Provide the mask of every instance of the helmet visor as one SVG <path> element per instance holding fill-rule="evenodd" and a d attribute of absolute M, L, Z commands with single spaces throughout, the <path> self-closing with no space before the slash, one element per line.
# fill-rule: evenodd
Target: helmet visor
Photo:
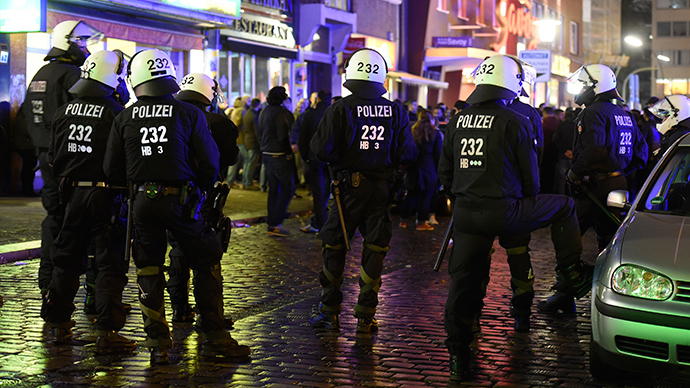
<path fill-rule="evenodd" d="M 215 98 L 217 104 L 221 105 L 227 103 L 227 101 L 226 97 L 225 97 L 221 87 L 218 82 L 214 79 L 214 85 L 213 89 Z"/>
<path fill-rule="evenodd" d="M 590 75 L 585 66 L 582 66 L 568 77 L 565 82 L 578 84 L 584 86 L 590 86 L 594 83 L 594 79 Z"/>
<path fill-rule="evenodd" d="M 667 98 L 663 98 L 663 99 L 659 101 L 648 109 L 653 115 L 660 119 L 664 120 L 677 112 L 678 110 Z"/>
<path fill-rule="evenodd" d="M 69 40 L 77 45 L 81 49 L 82 49 L 95 44 L 103 40 L 104 34 L 81 20 L 75 27 L 70 34 Z"/>

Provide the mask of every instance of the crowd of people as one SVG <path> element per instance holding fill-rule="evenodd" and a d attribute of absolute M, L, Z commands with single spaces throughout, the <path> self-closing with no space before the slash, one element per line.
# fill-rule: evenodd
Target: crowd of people
<path fill-rule="evenodd" d="M 434 230 L 436 212 L 451 202 L 453 247 L 447 267 L 451 278 L 444 319 L 451 381 L 471 379 L 474 343 L 478 334 L 495 238 L 507 254 L 513 292 L 510 309 L 517 332 L 529 331 L 535 280 L 529 253 L 530 233 L 549 226 L 555 250 L 556 293 L 536 306 L 543 313 L 575 313 L 574 299 L 583 297 L 591 290 L 592 266 L 583 261 L 581 237 L 589 228 L 595 230 L 600 251 L 609 244 L 618 226 L 613 220 L 621 211 L 602 207 L 610 190 L 628 190 L 633 196 L 663 152 L 690 128 L 690 99 L 682 95 L 650 99 L 641 113 L 621 105 L 612 69 L 600 64 L 585 65 L 568 78 L 583 87 L 575 99 L 578 108 L 532 107 L 520 100 L 535 81 L 535 68 L 511 55 L 487 57 L 472 74 L 477 86 L 465 101 L 457 101 L 451 110 L 442 103 L 425 110 L 416 101 L 391 101 L 385 98 L 386 61 L 377 51 L 366 48 L 355 51 L 345 65 L 345 84 L 351 94 L 341 99 L 325 88 L 298 102 L 294 110 L 287 90 L 280 85 L 269 90 L 265 103 L 249 96 L 237 97 L 230 109 L 216 80 L 202 73 L 190 73 L 178 82 L 173 64 L 167 54 L 155 49 L 142 50 L 130 58 L 118 50 L 89 53 L 85 46 L 103 35 L 83 21 L 66 21 L 55 27 L 47 64 L 33 77 L 15 125 L 25 125 L 37 158 L 24 155 L 25 163 L 38 163 L 44 183 L 40 193 L 47 215 L 41 226 L 41 260 L 37 283 L 44 301 L 40 315 L 50 325 L 54 343 L 70 343 L 79 277 L 86 273 L 88 310 L 96 315 L 97 354 L 129 353 L 139 345 L 119 334 L 132 307 L 121 303 L 131 257 L 135 266 L 140 305 L 152 364 L 168 364 L 172 337 L 165 313 L 164 292 L 170 293 L 173 324 L 195 324 L 202 337 L 202 357 L 240 358 L 249 356 L 250 348 L 235 341 L 226 330 L 234 323 L 224 313 L 220 257 L 228 249 L 229 221 L 221 212 L 230 188 L 267 191 L 267 236 L 277 238 L 292 234 L 282 225 L 297 183 L 309 186 L 314 205 L 313 218 L 300 232 L 317 233 L 322 243 L 323 266 L 317 278 L 323 288 L 317 315 L 309 320 L 314 328 L 339 329 L 343 298 L 341 287 L 351 239 L 358 230 L 363 238 L 358 299 L 354 307 L 358 333 L 370 333 L 380 328 L 376 316 L 383 264 L 394 229 L 390 213 L 396 200 L 402 229 L 414 220 L 418 231 Z M 194 308 L 189 301 L 190 270 L 193 274 Z M 168 245 L 170 265 L 164 268 Z"/>

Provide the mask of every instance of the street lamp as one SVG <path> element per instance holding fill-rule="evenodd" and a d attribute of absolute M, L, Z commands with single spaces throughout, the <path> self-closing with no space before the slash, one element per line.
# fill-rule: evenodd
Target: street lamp
<path fill-rule="evenodd" d="M 561 21 L 557 20 L 549 19 L 539 19 L 532 23 L 538 27 L 540 40 L 543 42 L 549 43 L 554 41 L 556 36 L 557 31 L 557 27 L 561 25 Z"/>
<path fill-rule="evenodd" d="M 667 56 L 659 54 L 657 55 L 653 50 L 649 49 L 656 59 L 656 61 L 652 60 L 652 66 L 639 68 L 634 70 L 626 76 L 623 85 L 623 94 L 626 101 L 630 98 L 627 88 L 628 82 L 631 76 L 643 71 L 651 71 L 650 82 L 652 86 L 650 92 L 654 95 L 655 86 L 656 70 L 658 67 L 662 79 L 664 79 L 663 67 L 661 62 L 669 62 L 672 60 Z M 629 45 L 635 47 L 642 47 L 644 44 L 642 40 L 634 36 L 626 36 L 623 41 Z M 639 90 L 636 90 L 637 96 L 636 94 L 634 103 L 639 102 Z"/>

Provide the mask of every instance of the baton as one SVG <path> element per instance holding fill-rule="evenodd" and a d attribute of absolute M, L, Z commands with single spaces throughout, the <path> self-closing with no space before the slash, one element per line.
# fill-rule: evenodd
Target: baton
<path fill-rule="evenodd" d="M 452 215 L 444 238 L 443 243 L 437 256 L 433 271 L 438 272 L 443 261 L 445 253 L 449 245 L 452 235 L 454 224 L 454 219 Z"/>
<path fill-rule="evenodd" d="M 126 233 L 125 252 L 125 262 L 129 264 L 131 252 L 132 230 L 133 207 L 134 187 L 133 183 L 130 182 L 128 185 L 128 189 L 129 195 L 127 203 L 128 208 L 127 211 Z"/>
<path fill-rule="evenodd" d="M 621 221 L 613 214 L 596 198 L 592 192 L 588 190 L 585 186 L 581 184 L 580 187 L 590 200 L 606 214 L 617 226 L 621 226 Z"/>
<path fill-rule="evenodd" d="M 339 181 L 335 179 L 335 175 L 332 166 L 329 165 L 328 167 L 331 178 L 332 188 L 333 194 L 336 204 L 343 233 L 345 241 L 346 250 L 350 250 L 350 244 L 348 235 L 343 214 L 341 201 L 339 187 L 338 188 Z"/>

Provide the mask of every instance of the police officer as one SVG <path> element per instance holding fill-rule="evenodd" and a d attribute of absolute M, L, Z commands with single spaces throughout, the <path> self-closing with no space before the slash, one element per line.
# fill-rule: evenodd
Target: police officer
<path fill-rule="evenodd" d="M 48 288 L 53 269 L 50 259 L 50 248 L 61 227 L 64 214 L 64 207 L 60 205 L 58 190 L 58 181 L 47 161 L 47 154 L 50 142 L 52 120 L 57 109 L 73 99 L 68 90 L 79 80 L 81 66 L 89 54 L 87 46 L 100 40 L 104 35 L 82 21 L 64 21 L 55 26 L 51 35 L 52 47 L 44 59 L 49 62 L 40 69 L 30 82 L 26 97 L 27 104 L 23 104 L 25 110 L 24 115 L 27 119 L 27 128 L 34 146 L 38 152 L 39 166 L 44 184 L 41 191 L 42 202 L 47 214 L 41 225 L 41 259 L 38 276 L 39 287 L 43 295 Z"/>
<path fill-rule="evenodd" d="M 179 100 L 190 103 L 200 109 L 206 117 L 211 133 L 219 151 L 219 171 L 225 171 L 230 166 L 237 162 L 239 150 L 236 142 L 239 131 L 236 125 L 226 116 L 211 112 L 209 107 L 224 103 L 225 99 L 218 83 L 210 77 L 202 73 L 190 73 L 183 78 L 179 85 L 181 90 L 174 97 Z M 169 254 L 171 258 L 168 272 L 169 276 L 167 288 L 171 301 L 173 324 L 190 324 L 194 319 L 195 314 L 188 301 L 189 287 L 189 264 L 180 245 L 175 237 L 170 233 L 169 241 L 172 248 Z M 224 233 L 230 234 L 230 226 L 229 219 L 222 214 L 222 208 L 216 208 L 214 204 L 220 205 L 224 204 L 230 189 L 222 183 L 224 179 L 219 176 L 215 185 L 207 194 L 202 208 L 202 212 L 208 224 L 212 226 L 219 237 Z M 223 308 L 222 303 L 219 308 Z"/>
<path fill-rule="evenodd" d="M 126 339 L 117 333 L 124 325 L 126 317 L 121 295 L 127 282 L 128 264 L 125 260 L 124 247 L 125 243 L 124 226 L 120 219 L 125 190 L 110 190 L 103 168 L 103 160 L 112 122 L 117 114 L 124 109 L 112 96 L 117 86 L 124 81 L 125 62 L 122 52 L 100 51 L 89 57 L 82 67 L 81 78 L 68 91 L 78 97 L 69 103 L 58 108 L 52 122 L 53 132 L 48 157 L 54 173 L 61 181 L 61 194 L 67 204 L 62 227 L 51 248 L 51 258 L 54 265 L 52 277 L 41 313 L 43 319 L 51 325 L 57 344 L 71 340 L 74 321 L 69 320 L 74 309 L 73 299 L 79 287 L 79 276 L 85 271 L 87 263 L 87 248 L 92 240 L 95 253 L 95 261 L 97 269 L 95 306 L 98 313 L 96 352 L 102 354 L 133 351 L 136 347 L 136 342 Z"/>
<path fill-rule="evenodd" d="M 585 106 L 576 121 L 578 130 L 575 140 L 571 167 L 566 176 L 577 204 L 578 220 L 582 234 L 593 227 L 597 235 L 598 247 L 600 251 L 606 247 L 613 237 L 619 225 L 612 220 L 599 206 L 605 206 L 608 193 L 613 190 L 627 190 L 626 175 L 644 167 L 647 160 L 647 144 L 637 126 L 635 119 L 621 107 L 613 104 L 614 99 L 622 100 L 616 89 L 616 76 L 610 68 L 601 64 L 592 64 L 580 68 L 568 78 L 568 82 L 578 83 L 584 87 L 575 99 L 576 104 Z M 538 309 L 548 313 L 561 312 L 575 313 L 573 296 L 558 290 L 549 300 L 538 303 Z M 610 208 L 607 210 L 622 220 L 620 209 Z M 557 277 L 557 283 L 561 280 Z"/>
<path fill-rule="evenodd" d="M 658 132 L 662 135 L 661 144 L 658 153 L 658 159 L 681 137 L 690 131 L 690 98 L 684 95 L 671 95 L 663 98 L 647 109 L 662 122 L 657 125 Z"/>
<path fill-rule="evenodd" d="M 345 65 L 346 80 L 344 86 L 353 93 L 327 108 L 315 134 L 310 143 L 311 150 L 318 159 L 331 165 L 341 190 L 342 215 L 337 206 L 333 206 L 319 235 L 323 243 L 323 268 L 318 276 L 323 289 L 321 296 L 320 314 L 310 320 L 314 327 L 339 329 L 339 316 L 343 297 L 341 289 L 346 255 L 346 243 L 343 229 L 347 230 L 347 238 L 351 239 L 358 227 L 363 239 L 363 248 L 360 272 L 360 293 L 354 309 L 358 319 L 357 332 L 368 333 L 379 328 L 375 317 L 384 259 L 389 249 L 389 244 L 392 234 L 389 187 L 396 168 L 401 164 L 406 165 L 414 161 L 417 155 L 417 149 L 410 130 L 409 117 L 402 105 L 390 101 L 382 96 L 386 91 L 383 85 L 387 72 L 387 66 L 383 57 L 375 50 L 364 48 L 354 52 Z M 341 224 L 341 215 L 346 225 Z"/>
<path fill-rule="evenodd" d="M 179 90 L 172 61 L 163 51 L 151 49 L 138 52 L 131 59 L 128 71 L 128 78 L 138 100 L 115 118 L 106 151 L 105 172 L 112 181 L 120 183 L 131 182 L 136 189 L 133 204 L 133 225 L 135 229 L 133 257 L 137 270 L 140 303 L 144 320 L 144 329 L 147 335 L 145 346 L 151 348 L 151 364 L 168 363 L 172 340 L 169 327 L 165 317 L 164 299 L 165 277 L 162 269 L 167 246 L 166 231 L 172 233 L 179 243 L 194 273 L 194 290 L 196 303 L 200 316 L 200 329 L 203 333 L 202 356 L 244 357 L 250 354 L 250 348 L 237 343 L 225 330 L 225 325 L 218 307 L 222 301 L 222 287 L 219 261 L 222 255 L 220 243 L 215 233 L 206 223 L 200 208 L 203 201 L 201 193 L 212 186 L 218 175 L 219 152 L 210 132 L 204 113 L 192 105 L 175 99 L 172 94 Z"/>
<path fill-rule="evenodd" d="M 483 305 L 483 288 L 481 283 L 487 278 L 486 260 L 496 236 L 527 233 L 550 224 L 559 270 L 569 282 L 562 285 L 579 297 L 584 296 L 591 287 L 591 271 L 580 259 L 582 247 L 573 200 L 565 196 L 551 195 L 538 195 L 539 183 L 537 160 L 530 122 L 526 117 L 511 110 L 505 106 L 515 98 L 524 80 L 524 74 L 520 62 L 509 56 L 497 55 L 484 60 L 475 71 L 476 88 L 466 101 L 472 105 L 454 117 L 448 125 L 439 166 L 440 183 L 449 188 L 455 198 L 453 239 L 455 245 L 463 249 L 453 249 L 449 264 L 449 272 L 452 280 L 445 311 L 446 345 L 450 354 L 450 377 L 454 382 L 469 378 L 472 356 L 469 345 L 473 342 L 472 321 Z"/>

